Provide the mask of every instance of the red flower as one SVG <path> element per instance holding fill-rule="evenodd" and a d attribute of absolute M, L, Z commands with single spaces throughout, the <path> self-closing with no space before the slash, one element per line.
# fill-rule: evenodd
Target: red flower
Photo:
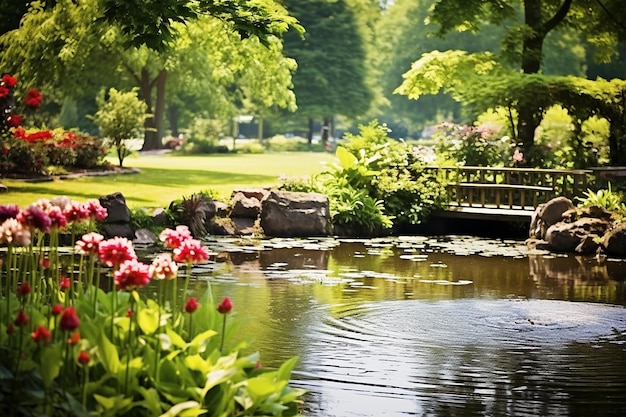
<path fill-rule="evenodd" d="M 198 309 L 199 305 L 198 300 L 194 297 L 190 297 L 186 302 L 184 308 L 187 313 L 193 313 Z"/>
<path fill-rule="evenodd" d="M 96 232 L 94 232 L 83 235 L 81 239 L 76 242 L 75 249 L 76 253 L 83 255 L 96 255 L 98 252 L 99 244 L 103 241 L 104 237 Z"/>
<path fill-rule="evenodd" d="M 199 262 L 208 260 L 209 257 L 207 248 L 203 246 L 199 240 L 193 239 L 188 239 L 183 241 L 182 241 L 178 247 L 174 249 L 174 261 L 179 262 Z"/>
<path fill-rule="evenodd" d="M 51 227 L 53 228 L 62 229 L 66 227 L 67 223 L 67 219 L 64 213 L 59 207 L 55 206 L 51 206 L 47 211 L 49 217 L 51 221 Z"/>
<path fill-rule="evenodd" d="M 93 199 L 87 201 L 83 206 L 85 210 L 89 213 L 88 216 L 91 220 L 102 221 L 106 218 L 108 214 L 107 209 L 102 206 L 99 200 Z"/>
<path fill-rule="evenodd" d="M 3 86 L 0 86 L 0 98 L 3 98 L 9 96 L 10 92 L 11 91 L 7 88 Z"/>
<path fill-rule="evenodd" d="M 60 279 L 59 286 L 61 290 L 61 291 L 65 291 L 70 288 L 71 285 L 71 281 L 69 277 L 61 277 Z"/>
<path fill-rule="evenodd" d="M 9 74 L 5 74 L 2 76 L 1 83 L 8 87 L 13 87 L 17 84 L 18 80 L 17 78 L 12 76 Z"/>
<path fill-rule="evenodd" d="M 48 214 L 36 205 L 34 204 L 23 209 L 17 214 L 16 219 L 25 226 L 26 226 L 32 230 L 36 229 L 40 231 L 45 233 L 49 232 L 52 224 L 52 222 Z"/>
<path fill-rule="evenodd" d="M 51 309 L 51 313 L 53 316 L 57 316 L 61 314 L 63 310 L 63 306 L 60 304 L 55 304 Z"/>
<path fill-rule="evenodd" d="M 73 345 L 77 345 L 80 341 L 80 334 L 78 330 L 75 330 L 67 341 L 68 344 Z"/>
<path fill-rule="evenodd" d="M 87 209 L 84 205 L 76 201 L 70 201 L 64 208 L 63 206 L 63 211 L 68 221 L 80 221 L 88 219 L 90 214 Z"/>
<path fill-rule="evenodd" d="M 9 323 L 6 330 L 6 333 L 9 335 L 13 334 L 15 331 L 15 327 L 13 323 Z"/>
<path fill-rule="evenodd" d="M 191 233 L 186 225 L 180 225 L 174 230 L 168 228 L 162 231 L 160 235 L 160 240 L 164 242 L 165 246 L 172 249 L 179 247 L 183 241 L 193 238 L 192 237 Z"/>
<path fill-rule="evenodd" d="M 18 128 L 23 122 L 23 116 L 18 114 L 13 114 L 6 119 L 6 124 L 10 127 Z"/>
<path fill-rule="evenodd" d="M 23 309 L 20 309 L 17 314 L 14 324 L 19 327 L 25 326 L 25 325 L 29 323 L 30 320 L 28 316 Z"/>
<path fill-rule="evenodd" d="M 233 306 L 233 305 L 229 297 L 225 297 L 222 301 L 217 307 L 217 311 L 222 314 L 227 314 L 232 310 Z"/>
<path fill-rule="evenodd" d="M 24 282 L 19 285 L 17 289 L 17 293 L 18 297 L 24 297 L 28 296 L 31 292 L 31 288 L 28 282 Z"/>
<path fill-rule="evenodd" d="M 126 238 L 119 237 L 115 237 L 102 242 L 101 242 L 98 249 L 100 261 L 109 267 L 118 266 L 125 261 L 136 260 L 137 258 L 136 254 L 132 245 L 132 242 Z"/>
<path fill-rule="evenodd" d="M 90 354 L 84 351 L 80 351 L 77 358 L 78 362 L 82 365 L 86 365 L 90 360 Z"/>
<path fill-rule="evenodd" d="M 34 331 L 31 335 L 32 339 L 37 343 L 43 345 L 49 344 L 51 341 L 51 333 L 48 329 L 43 326 L 37 326 Z"/>
<path fill-rule="evenodd" d="M 49 258 L 45 257 L 44 257 L 42 258 L 41 258 L 39 263 L 42 268 L 47 269 L 50 267 L 50 262 Z"/>
<path fill-rule="evenodd" d="M 19 206 L 11 203 L 9 204 L 0 205 L 0 223 L 10 218 L 15 218 L 19 212 L 20 210 Z"/>
<path fill-rule="evenodd" d="M 67 331 L 73 331 L 77 329 L 80 325 L 80 321 L 77 315 L 74 307 L 67 307 L 63 312 L 60 319 L 59 323 L 62 330 Z"/>
<path fill-rule="evenodd" d="M 29 107 L 34 108 L 38 108 L 41 106 L 41 102 L 43 97 L 39 91 L 35 89 L 31 88 L 30 90 L 29 88 L 24 99 L 24 104 Z"/>
<path fill-rule="evenodd" d="M 125 290 L 129 291 L 141 287 L 148 285 L 150 282 L 150 266 L 135 259 L 124 261 L 114 273 L 114 277 L 116 284 L 117 290 Z"/>

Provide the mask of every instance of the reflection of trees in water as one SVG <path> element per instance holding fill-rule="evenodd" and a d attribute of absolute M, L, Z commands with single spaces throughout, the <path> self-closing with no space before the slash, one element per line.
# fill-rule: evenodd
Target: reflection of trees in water
<path fill-rule="evenodd" d="M 626 287 L 624 283 L 626 276 L 626 262 L 579 256 L 558 256 L 528 255 L 531 276 L 536 283 L 539 291 L 551 298 L 558 298 L 566 300 L 601 302 L 624 304 L 626 297 Z"/>

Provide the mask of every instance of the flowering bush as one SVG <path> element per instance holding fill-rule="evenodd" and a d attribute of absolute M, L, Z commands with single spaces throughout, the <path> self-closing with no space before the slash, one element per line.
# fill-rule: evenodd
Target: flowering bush
<path fill-rule="evenodd" d="M 46 168 L 50 165 L 71 169 L 75 167 L 86 168 L 91 168 L 102 164 L 106 151 L 101 140 L 95 137 L 62 129 L 44 130 L 22 127 L 26 117 L 17 111 L 18 107 L 15 101 L 14 92 L 18 79 L 6 73 L 0 80 L 0 174 L 7 173 L 45 173 Z M 41 106 L 43 97 L 39 91 L 31 88 L 27 90 L 21 102 L 25 112 L 34 111 Z"/>
<path fill-rule="evenodd" d="M 471 166 L 497 166 L 510 165 L 514 162 L 511 157 L 513 151 L 508 137 L 499 138 L 495 136 L 494 132 L 486 126 L 464 126 L 446 122 L 440 125 L 437 132 L 434 136 L 438 140 L 437 153 L 453 159 L 464 165 Z"/>
<path fill-rule="evenodd" d="M 278 370 L 261 368 L 257 354 L 242 357 L 239 346 L 224 349 L 227 320 L 235 307 L 228 297 L 216 305 L 209 289 L 202 298 L 186 297 L 192 264 L 208 261 L 208 251 L 184 226 L 164 230 L 160 237 L 169 252 L 158 255 L 148 264 L 139 259 L 130 240 L 119 238 L 107 239 L 95 232 L 84 234 L 63 257 L 58 244 L 58 234 L 65 229 L 73 230 L 78 223 L 86 223 L 89 229 L 106 217 L 106 212 L 95 199 L 82 204 L 63 197 L 50 200 L 40 200 L 25 208 L 0 204 L 0 244 L 5 250 L 1 252 L 0 269 L 4 280 L 0 290 L 0 377 L 0 415 L 129 416 L 205 416 L 260 415 L 288 416 L 297 414 L 297 403 L 304 392 L 287 385 L 296 358 L 286 361 Z M 156 299 L 143 299 L 139 290 L 148 285 L 156 286 Z M 184 263 L 183 292 L 177 290 L 179 262 Z M 177 303 L 181 295 L 185 303 Z"/>

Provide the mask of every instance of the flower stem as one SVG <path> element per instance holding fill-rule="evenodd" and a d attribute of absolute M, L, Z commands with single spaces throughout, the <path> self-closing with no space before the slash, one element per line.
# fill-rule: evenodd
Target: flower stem
<path fill-rule="evenodd" d="M 223 316 L 222 331 L 220 345 L 220 349 L 219 347 L 220 354 L 223 350 L 223 347 L 225 338 L 226 322 L 227 316 L 225 313 Z"/>

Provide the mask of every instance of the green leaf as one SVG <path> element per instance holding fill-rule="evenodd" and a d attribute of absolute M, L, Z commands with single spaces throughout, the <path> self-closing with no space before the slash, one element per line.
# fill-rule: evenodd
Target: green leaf
<path fill-rule="evenodd" d="M 195 401 L 187 401 L 175 405 L 169 409 L 166 413 L 161 414 L 161 417 L 189 416 L 190 417 L 201 415 L 202 413 L 208 411 L 201 408 L 199 403 Z M 195 412 L 197 413 L 189 413 L 190 411 Z"/>
<path fill-rule="evenodd" d="M 171 341 L 176 347 L 181 348 L 185 348 L 187 345 L 184 339 L 177 333 L 171 329 L 168 328 L 166 332 L 169 337 Z"/>
<path fill-rule="evenodd" d="M 119 354 L 117 348 L 106 336 L 103 329 L 98 338 L 98 351 L 101 361 L 103 365 L 107 371 L 113 374 L 117 374 L 120 368 L 120 363 Z"/>
<path fill-rule="evenodd" d="M 192 345 L 199 346 L 203 344 L 206 341 L 217 334 L 217 332 L 213 330 L 207 330 L 195 336 L 190 343 Z"/>
<path fill-rule="evenodd" d="M 354 167 L 358 164 L 358 159 L 350 152 L 345 148 L 341 146 L 337 146 L 336 155 L 341 165 L 345 169 L 349 169 Z"/>
<path fill-rule="evenodd" d="M 41 371 L 43 382 L 46 387 L 50 387 L 52 382 L 59 374 L 63 361 L 62 362 L 63 348 L 59 345 L 45 347 L 41 355 Z"/>
<path fill-rule="evenodd" d="M 158 311 L 153 310 L 144 308 L 139 311 L 137 317 L 138 324 L 144 334 L 152 334 L 158 329 L 159 325 L 159 318 Z"/>
<path fill-rule="evenodd" d="M 273 378 L 268 378 L 268 374 L 263 374 L 263 375 L 249 379 L 247 383 L 248 391 L 251 396 L 256 399 L 262 399 L 268 396 L 277 391 L 276 383 L 274 382 Z"/>
<path fill-rule="evenodd" d="M 291 373 L 295 367 L 299 359 L 298 357 L 292 357 L 281 365 L 278 371 L 278 376 L 277 374 L 278 379 L 287 381 L 291 378 Z"/>

